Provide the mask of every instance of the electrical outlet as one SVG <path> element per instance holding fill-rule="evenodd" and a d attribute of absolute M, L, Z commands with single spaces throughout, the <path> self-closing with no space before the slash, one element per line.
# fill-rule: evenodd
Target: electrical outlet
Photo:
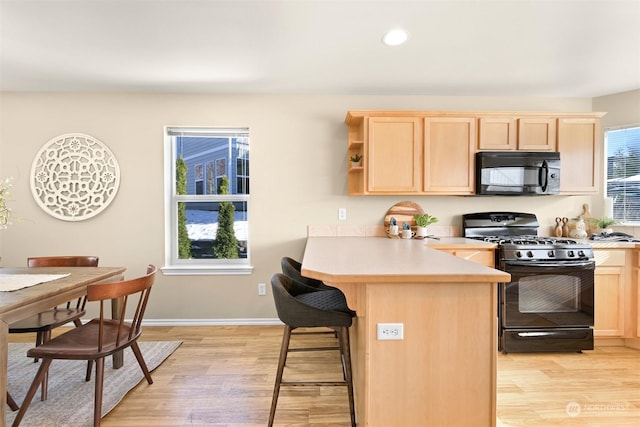
<path fill-rule="evenodd" d="M 377 340 L 404 340 L 403 329 L 404 323 L 377 323 Z"/>
<path fill-rule="evenodd" d="M 346 208 L 339 208 L 338 211 L 338 219 L 341 220 L 346 220 L 347 218 Z"/>
<path fill-rule="evenodd" d="M 262 296 L 266 295 L 266 284 L 264 283 L 258 283 L 258 295 Z"/>

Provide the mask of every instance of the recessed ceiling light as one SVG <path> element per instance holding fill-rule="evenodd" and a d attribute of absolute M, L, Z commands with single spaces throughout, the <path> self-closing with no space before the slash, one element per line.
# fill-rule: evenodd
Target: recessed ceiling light
<path fill-rule="evenodd" d="M 385 44 L 389 46 L 395 46 L 400 45 L 404 43 L 408 40 L 409 36 L 408 32 L 404 30 L 400 29 L 395 29 L 388 32 L 383 36 L 382 41 Z"/>

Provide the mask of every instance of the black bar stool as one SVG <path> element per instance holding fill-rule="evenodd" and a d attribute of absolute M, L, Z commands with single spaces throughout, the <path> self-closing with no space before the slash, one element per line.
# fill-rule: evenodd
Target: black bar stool
<path fill-rule="evenodd" d="M 273 426 L 278 397 L 281 386 L 346 386 L 349 400 L 351 425 L 356 427 L 350 347 L 349 331 L 355 312 L 348 307 L 343 293 L 338 288 L 324 289 L 315 289 L 279 273 L 272 276 L 271 282 L 276 309 L 280 320 L 285 324 L 272 401 L 268 426 Z M 284 369 L 289 352 L 308 351 L 326 351 L 329 350 L 340 350 L 344 381 L 282 381 Z M 333 329 L 336 333 L 338 338 L 339 347 L 319 347 L 289 348 L 292 330 L 300 327 L 309 328 L 320 327 Z"/>

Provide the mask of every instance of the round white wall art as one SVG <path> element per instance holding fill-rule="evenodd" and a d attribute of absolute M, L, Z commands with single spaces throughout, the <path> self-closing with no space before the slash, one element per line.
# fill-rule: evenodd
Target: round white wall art
<path fill-rule="evenodd" d="M 32 164 L 30 179 L 31 190 L 35 200 L 44 211 L 55 218 L 68 221 L 78 221 L 90 218 L 100 213 L 113 201 L 119 188 L 120 172 L 117 160 L 107 146 L 92 136 L 78 133 L 71 133 L 55 137 L 45 144 L 36 155 Z"/>

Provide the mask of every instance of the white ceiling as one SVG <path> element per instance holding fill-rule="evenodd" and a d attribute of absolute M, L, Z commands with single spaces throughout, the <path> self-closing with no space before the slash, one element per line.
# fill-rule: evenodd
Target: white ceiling
<path fill-rule="evenodd" d="M 404 1 L 220 0 L 0 0 L 0 91 L 12 91 L 301 94 L 592 97 L 640 88 L 640 0 L 424 0 Z M 391 48 L 379 42 L 384 32 L 398 26 L 410 31 L 410 39 L 404 46 Z"/>

